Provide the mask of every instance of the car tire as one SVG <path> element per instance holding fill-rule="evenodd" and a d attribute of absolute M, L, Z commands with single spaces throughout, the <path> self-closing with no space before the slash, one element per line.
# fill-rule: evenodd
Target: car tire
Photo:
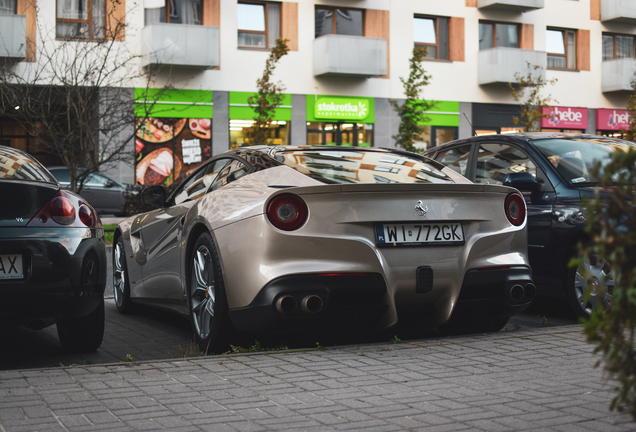
<path fill-rule="evenodd" d="M 592 311 L 596 309 L 598 302 L 601 300 L 606 307 L 611 303 L 611 293 L 614 286 L 614 282 L 609 265 L 605 259 L 596 254 L 591 254 L 590 259 L 576 267 L 569 268 L 567 272 L 566 287 L 566 295 L 572 309 L 577 316 L 585 318 L 589 317 Z M 606 276 L 610 276 L 606 283 L 608 292 L 601 295 L 598 289 L 600 283 Z M 585 300 L 585 295 L 590 282 L 593 287 L 589 297 Z M 587 278 L 583 275 L 586 271 L 590 274 L 590 278 Z"/>
<path fill-rule="evenodd" d="M 226 344 L 231 326 L 228 316 L 228 307 L 224 283 L 221 271 L 219 255 L 211 235 L 205 231 L 198 238 L 194 244 L 190 260 L 190 277 L 188 281 L 188 299 L 190 314 L 190 319 L 195 340 L 200 351 L 206 354 L 212 352 L 220 353 L 226 350 Z"/>
<path fill-rule="evenodd" d="M 97 350 L 103 341 L 105 318 L 104 302 L 103 295 L 97 307 L 92 312 L 85 316 L 79 317 L 60 319 L 57 323 L 57 331 L 61 346 L 65 351 L 78 352 L 91 352 Z M 81 287 L 90 286 L 96 284 L 98 280 L 98 263 L 95 254 L 88 254 L 84 260 L 80 280 Z"/>
<path fill-rule="evenodd" d="M 130 298 L 130 288 L 129 275 L 127 271 L 127 266 L 125 254 L 125 250 L 122 237 L 118 237 L 115 242 L 112 259 L 113 259 L 113 290 L 115 302 L 117 309 L 120 313 L 127 314 L 133 312 L 134 306 Z"/>

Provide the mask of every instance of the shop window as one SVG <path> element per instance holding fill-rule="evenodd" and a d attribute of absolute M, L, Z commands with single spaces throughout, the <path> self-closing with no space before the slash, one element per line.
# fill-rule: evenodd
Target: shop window
<path fill-rule="evenodd" d="M 502 47 L 519 48 L 519 25 L 517 24 L 486 22 L 479 22 L 479 49 L 481 50 L 496 47 Z"/>
<path fill-rule="evenodd" d="M 160 23 L 184 24 L 201 25 L 202 10 L 201 5 L 201 0 L 144 0 L 144 15 L 145 25 Z"/>
<path fill-rule="evenodd" d="M 603 61 L 604 61 L 622 58 L 635 58 L 635 37 L 630 35 L 606 34 L 604 33 L 602 37 L 602 49 Z"/>
<path fill-rule="evenodd" d="M 256 144 L 251 137 L 252 129 L 254 124 L 254 120 L 242 120 L 230 119 L 230 148 L 237 148 Z M 289 145 L 289 132 L 290 124 L 286 121 L 279 121 L 273 120 L 269 127 L 266 138 L 266 142 L 261 144 L 268 145 Z"/>
<path fill-rule="evenodd" d="M 319 6 L 315 10 L 315 38 L 322 36 L 332 34 L 344 35 L 363 36 L 363 23 L 364 15 L 363 10 L 328 7 Z"/>
<path fill-rule="evenodd" d="M 373 124 L 349 123 L 335 123 L 307 122 L 308 140 L 308 145 L 350 146 L 369 147 L 373 146 Z"/>
<path fill-rule="evenodd" d="M 546 36 L 547 68 L 564 69 L 577 69 L 576 50 L 576 31 L 572 30 L 558 29 L 548 29 Z"/>
<path fill-rule="evenodd" d="M 448 27 L 449 19 L 442 17 L 425 17 L 415 16 L 414 21 L 414 41 L 416 46 L 421 47 L 425 47 L 427 50 L 426 58 L 445 60 L 449 60 L 449 36 Z"/>
<path fill-rule="evenodd" d="M 513 173 L 529 173 L 537 178 L 537 170 L 535 165 L 524 152 L 514 147 L 503 144 L 481 144 L 479 148 L 475 177 L 475 182 L 483 184 L 493 184 L 502 185 L 507 175 Z"/>
<path fill-rule="evenodd" d="M 16 14 L 16 0 L 0 0 L 0 15 L 12 15 Z"/>
<path fill-rule="evenodd" d="M 281 31 L 281 10 L 280 3 L 258 2 L 238 2 L 237 9 L 238 47 L 266 48 L 273 48 L 276 44 L 276 40 L 280 37 Z"/>
<path fill-rule="evenodd" d="M 61 38 L 86 39 L 105 39 L 106 13 L 106 0 L 57 0 L 56 15 L 56 37 Z"/>

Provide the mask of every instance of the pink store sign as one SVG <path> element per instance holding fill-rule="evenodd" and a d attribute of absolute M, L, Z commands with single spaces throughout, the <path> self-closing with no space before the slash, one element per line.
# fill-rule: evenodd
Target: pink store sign
<path fill-rule="evenodd" d="M 556 107 L 548 108 L 544 107 L 542 113 L 549 116 L 541 119 L 541 128 L 573 129 L 587 129 L 588 123 L 587 108 L 561 107 Z"/>
<path fill-rule="evenodd" d="M 630 117 L 627 110 L 615 109 L 599 109 L 596 110 L 597 124 L 597 130 L 607 130 L 612 131 L 629 130 L 629 125 Z"/>

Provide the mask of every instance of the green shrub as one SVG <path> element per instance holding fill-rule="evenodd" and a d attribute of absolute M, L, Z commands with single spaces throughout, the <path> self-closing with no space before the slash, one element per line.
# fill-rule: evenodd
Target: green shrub
<path fill-rule="evenodd" d="M 627 152 L 615 151 L 610 163 L 604 166 L 597 165 L 590 174 L 600 182 L 601 190 L 597 190 L 595 197 L 584 201 L 584 206 L 586 213 L 586 230 L 591 240 L 581 247 L 581 258 L 572 260 L 570 265 L 577 266 L 596 254 L 606 260 L 611 267 L 614 287 L 610 293 L 611 299 L 608 306 L 598 301 L 597 308 L 588 319 L 583 320 L 588 341 L 596 346 L 594 353 L 601 353 L 607 371 L 611 377 L 617 380 L 616 395 L 611 402 L 610 409 L 629 412 L 636 421 L 636 358 L 635 343 L 636 321 L 636 270 L 634 265 L 636 248 L 636 211 L 634 195 L 636 191 L 636 150 L 631 149 Z M 587 293 L 588 297 L 593 289 L 598 289 L 600 299 L 608 292 L 605 286 L 606 281 L 598 281 L 598 286 L 589 285 Z"/>

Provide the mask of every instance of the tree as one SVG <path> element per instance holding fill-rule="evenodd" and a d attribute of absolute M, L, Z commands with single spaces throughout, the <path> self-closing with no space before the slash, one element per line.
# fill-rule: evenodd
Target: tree
<path fill-rule="evenodd" d="M 424 113 L 434 107 L 434 103 L 420 99 L 420 94 L 423 88 L 430 83 L 431 75 L 427 74 L 421 64 L 427 52 L 426 47 L 415 47 L 413 50 L 413 55 L 409 61 L 410 65 L 410 72 L 407 80 L 400 76 L 400 80 L 403 84 L 406 97 L 406 101 L 400 105 L 400 101 L 390 100 L 389 102 L 400 118 L 400 123 L 397 135 L 391 137 L 396 140 L 396 144 L 408 151 L 417 151 L 414 146 L 414 143 L 421 140 L 421 136 L 425 132 L 425 128 L 422 124 L 429 120 Z"/>
<path fill-rule="evenodd" d="M 248 98 L 248 103 L 255 111 L 255 121 L 250 132 L 246 138 L 251 141 L 250 144 L 255 145 L 265 144 L 274 113 L 276 108 L 281 104 L 283 97 L 282 93 L 286 88 L 279 82 L 273 84 L 270 80 L 276 66 L 281 57 L 285 56 L 290 51 L 287 45 L 288 39 L 278 38 L 275 46 L 272 50 L 266 62 L 262 77 L 257 82 L 258 94 Z"/>
<path fill-rule="evenodd" d="M 523 126 L 527 132 L 531 132 L 540 131 L 540 119 L 549 117 L 549 115 L 543 113 L 543 108 L 550 108 L 550 103 L 558 103 L 549 96 L 545 97 L 541 96 L 542 89 L 548 84 L 553 85 L 558 81 L 557 79 L 547 80 L 544 76 L 541 66 L 535 65 L 527 62 L 527 74 L 523 75 L 518 72 L 514 74 L 516 82 L 508 84 L 512 92 L 512 96 L 516 102 L 521 102 L 521 117 L 513 117 L 515 126 Z"/>
<path fill-rule="evenodd" d="M 120 161 L 130 162 L 134 155 L 126 149 L 136 133 L 133 94 L 131 89 L 137 81 L 145 80 L 149 86 L 154 72 L 148 69 L 142 70 L 139 66 L 140 55 L 130 52 L 122 40 L 126 30 L 125 22 L 113 14 L 116 7 L 123 7 L 119 0 L 108 0 L 111 4 L 110 13 L 104 18 L 103 39 L 87 41 L 82 35 L 56 40 L 55 29 L 48 29 L 38 24 L 39 42 L 27 41 L 27 45 L 37 46 L 34 63 L 0 63 L 0 115 L 17 122 L 25 128 L 28 134 L 38 140 L 44 151 L 57 157 L 70 170 L 71 190 L 80 191 L 89 174 L 99 171 L 100 167 Z M 146 104 L 146 113 L 150 110 L 153 104 Z"/>
<path fill-rule="evenodd" d="M 636 149 L 630 146 L 628 151 L 615 151 L 610 162 L 603 167 L 599 162 L 591 172 L 592 177 L 599 181 L 600 188 L 593 199 L 585 200 L 586 222 L 585 229 L 592 241 L 580 246 L 581 258 L 573 259 L 569 266 L 576 266 L 598 256 L 603 257 L 609 264 L 614 285 L 612 292 L 608 293 L 605 280 L 601 280 L 589 286 L 586 295 L 596 288 L 600 299 L 610 293 L 611 299 L 608 305 L 598 301 L 597 308 L 584 323 L 587 340 L 596 346 L 594 352 L 602 354 L 606 371 L 620 383 L 616 388 L 617 394 L 612 400 L 610 408 L 628 411 L 636 421 L 636 269 L 633 255 L 636 251 Z M 582 275 L 591 280 L 591 275 Z"/>
<path fill-rule="evenodd" d="M 633 91 L 628 98 L 627 109 L 630 118 L 629 123 L 629 130 L 625 131 L 624 138 L 628 140 L 632 141 L 636 140 L 636 73 L 632 79 L 631 84 Z"/>

